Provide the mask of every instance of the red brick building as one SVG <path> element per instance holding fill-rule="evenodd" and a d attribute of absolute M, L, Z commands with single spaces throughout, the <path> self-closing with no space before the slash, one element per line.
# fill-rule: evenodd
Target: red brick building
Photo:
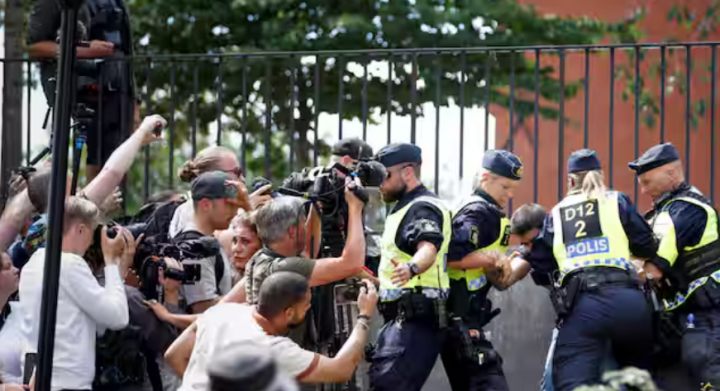
<path fill-rule="evenodd" d="M 620 97 L 626 82 L 615 79 L 613 145 L 609 146 L 610 112 L 610 62 L 608 53 L 591 56 L 590 67 L 589 133 L 588 146 L 599 152 L 607 176 L 611 164 L 613 168 L 613 187 L 634 197 L 634 177 L 627 167 L 627 163 L 635 158 L 635 106 L 632 94 L 626 102 Z M 515 205 L 533 201 L 533 181 L 538 180 L 538 202 L 549 207 L 558 201 L 558 121 L 540 120 L 539 133 L 537 179 L 532 179 L 534 146 L 524 132 L 514 131 L 514 151 L 524 159 L 526 179 L 515 198 Z M 690 91 L 692 104 L 704 99 L 706 104 L 705 114 L 698 117 L 698 127 L 690 129 L 690 182 L 709 197 L 711 193 L 710 167 L 711 163 L 710 90 L 710 71 L 711 51 L 709 47 L 692 49 L 693 64 Z M 649 0 L 646 17 L 643 22 L 644 42 L 655 43 L 674 37 L 683 42 L 701 41 L 700 35 L 679 28 L 676 23 L 668 21 L 668 14 L 674 4 L 684 5 L 703 14 L 712 0 Z M 532 3 L 540 13 L 574 16 L 588 15 L 610 22 L 621 20 L 638 8 L 638 0 L 607 0 L 599 2 L 568 0 L 519 0 L 525 3 Z M 686 160 L 686 95 L 675 85 L 673 93 L 666 95 L 665 128 L 665 139 L 675 144 Z M 563 163 L 572 151 L 584 147 L 585 91 L 581 91 L 577 96 L 565 101 L 565 115 L 569 120 L 564 129 Z M 659 72 L 653 75 L 650 69 L 652 63 L 659 64 L 660 50 L 649 50 L 641 65 L 646 84 L 654 97 L 659 97 L 660 79 Z M 585 73 L 584 53 L 571 53 L 566 56 L 566 80 L 581 80 Z M 657 124 L 651 129 L 640 119 L 639 154 L 660 141 L 660 127 L 658 118 Z M 509 128 L 508 110 L 496 106 L 492 110 L 497 119 L 498 144 L 508 138 Z M 685 51 L 679 48 L 667 61 L 668 76 L 678 73 L 685 75 Z M 720 84 L 716 88 L 715 121 L 716 151 L 720 151 Z M 720 167 L 715 167 L 715 203 L 720 205 Z M 616 70 L 622 65 L 633 67 L 624 53 L 616 55 Z M 640 211 L 650 207 L 650 198 L 639 193 L 638 200 Z M 558 57 L 543 56 L 543 61 L 553 65 L 558 70 Z M 720 41 L 720 34 L 716 33 L 707 37 L 705 41 Z M 535 125 L 531 117 L 524 125 L 532 133 Z M 613 152 L 613 160 L 609 160 L 610 148 Z M 720 166 L 719 156 L 714 164 Z M 684 77 L 675 80 L 682 84 Z M 717 71 L 714 78 L 720 78 Z"/>

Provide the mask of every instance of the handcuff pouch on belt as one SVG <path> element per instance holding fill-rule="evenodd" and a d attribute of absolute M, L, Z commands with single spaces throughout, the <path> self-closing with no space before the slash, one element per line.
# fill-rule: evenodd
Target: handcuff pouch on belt
<path fill-rule="evenodd" d="M 569 278 L 569 281 L 563 286 L 553 285 L 550 291 L 550 299 L 557 316 L 556 323 L 558 324 L 569 315 L 574 305 L 574 302 L 580 291 L 582 283 L 582 279 L 575 276 Z"/>
<path fill-rule="evenodd" d="M 404 321 L 424 321 L 431 322 L 437 327 L 442 329 L 448 327 L 448 318 L 446 306 L 446 300 L 440 299 L 431 299 L 424 295 L 419 289 L 402 295 L 397 301 L 397 316 Z"/>

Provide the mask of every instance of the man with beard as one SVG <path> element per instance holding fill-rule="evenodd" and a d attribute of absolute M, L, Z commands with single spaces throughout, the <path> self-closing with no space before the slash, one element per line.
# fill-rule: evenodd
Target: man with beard
<path fill-rule="evenodd" d="M 377 391 L 390 390 L 417 391 L 421 390 L 439 355 L 447 322 L 445 307 L 449 286 L 445 258 L 451 236 L 451 213 L 440 199 L 423 185 L 420 179 L 421 149 L 413 144 L 390 144 L 378 152 L 376 159 L 387 168 L 387 176 L 380 188 L 385 203 L 397 202 L 395 207 L 387 217 L 382 241 L 379 271 L 381 305 L 380 310 L 386 322 L 379 335 L 377 345 L 371 357 L 371 365 L 369 373 L 371 389 Z"/>
<path fill-rule="evenodd" d="M 293 272 L 278 272 L 266 278 L 259 293 L 258 304 L 254 306 L 232 303 L 220 303 L 207 311 L 173 343 L 166 353 L 165 358 L 176 372 L 184 378 L 180 391 L 207 390 L 209 383 L 208 371 L 212 369 L 212 360 L 218 354 L 239 344 L 256 345 L 269 351 L 276 361 L 280 370 L 304 383 L 335 383 L 348 381 L 361 358 L 368 338 L 369 320 L 375 310 L 378 298 L 375 286 L 366 280 L 360 290 L 357 303 L 360 314 L 349 338 L 338 354 L 333 359 L 302 348 L 284 335 L 302 323 L 310 306 L 311 294 L 309 281 L 301 275 Z"/>

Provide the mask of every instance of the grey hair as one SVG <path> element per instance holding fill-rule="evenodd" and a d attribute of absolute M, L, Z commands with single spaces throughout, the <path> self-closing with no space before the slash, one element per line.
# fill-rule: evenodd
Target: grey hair
<path fill-rule="evenodd" d="M 274 243 L 282 239 L 287 233 L 290 228 L 299 224 L 304 216 L 304 208 L 305 200 L 299 197 L 288 196 L 284 196 L 273 199 L 273 201 L 265 205 L 257 211 L 255 216 L 258 235 L 264 244 Z"/>

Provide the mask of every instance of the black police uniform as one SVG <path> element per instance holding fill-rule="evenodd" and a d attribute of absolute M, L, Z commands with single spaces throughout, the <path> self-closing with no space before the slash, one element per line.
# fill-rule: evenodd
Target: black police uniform
<path fill-rule="evenodd" d="M 493 243 L 500 250 L 504 251 L 509 243 L 510 233 L 506 212 L 489 194 L 478 188 L 470 199 L 465 201 L 454 215 L 452 225 L 452 237 L 448 252 L 448 260 L 451 270 L 451 289 L 448 307 L 452 318 L 451 327 L 447 340 L 442 352 L 443 363 L 453 390 L 502 391 L 509 389 L 502 367 L 502 360 L 490 341 L 486 339 L 482 329 L 499 311 L 492 311 L 492 303 L 486 298 L 491 287 L 484 275 L 477 279 L 481 285 L 474 286 L 472 292 L 468 287 L 468 277 L 457 279 L 453 274 L 452 263 L 461 261 L 467 255 L 482 249 L 494 250 Z M 483 160 L 483 168 L 493 173 L 516 181 L 521 179 L 522 163 L 517 156 L 507 151 L 487 151 Z M 468 329 L 479 331 L 479 337 L 469 337 Z"/>
<path fill-rule="evenodd" d="M 445 335 L 438 327 L 435 319 L 402 317 L 402 298 L 394 302 L 381 302 L 380 310 L 386 322 L 380 332 L 376 346 L 370 358 L 371 364 L 369 372 L 371 390 L 416 391 L 421 390 L 437 360 Z M 444 224 L 443 212 L 436 206 L 427 201 L 418 201 L 413 204 L 403 218 L 395 235 L 394 244 L 404 253 L 414 255 L 419 242 L 428 242 L 434 245 L 440 253 L 445 238 L 443 234 Z M 411 144 L 394 144 L 385 147 L 378 152 L 377 159 L 387 167 L 403 164 L 421 164 L 421 149 Z M 393 208 L 391 215 L 403 209 L 419 197 L 438 197 L 422 185 L 405 193 Z M 380 277 L 382 281 L 383 260 L 380 267 Z M 404 292 L 404 297 L 408 297 L 413 292 Z M 442 317 L 444 313 L 436 313 L 434 317 Z M 383 295 L 381 284 L 381 301 Z"/>
<path fill-rule="evenodd" d="M 558 295 L 566 302 L 565 306 L 556 305 L 560 320 L 558 324 L 559 332 L 553 359 L 553 382 L 556 391 L 570 391 L 579 386 L 600 383 L 601 371 L 609 346 L 615 359 L 621 367 L 630 366 L 650 370 L 652 346 L 652 311 L 647 299 L 638 286 L 637 277 L 628 259 L 601 259 L 603 251 L 597 251 L 599 259 L 573 264 L 574 269 L 560 270 L 564 278 L 559 286 L 551 291 L 551 298 L 556 303 Z M 607 192 L 617 198 L 619 216 L 615 217 L 611 213 L 585 224 L 599 224 L 601 238 L 609 236 L 604 224 L 619 220 L 628 243 L 630 253 L 638 258 L 652 259 L 656 257 L 657 245 L 650 228 L 636 210 L 627 196 L 621 193 Z M 546 220 L 543 228 L 533 246 L 527 259 L 535 269 L 559 271 L 554 251 L 555 233 L 554 220 L 552 212 Z M 594 151 L 582 150 L 571 154 L 568 164 L 568 172 L 573 173 L 600 169 L 600 162 Z M 535 282 L 542 286 L 555 282 L 550 278 L 544 281 L 536 276 Z M 606 214 L 598 206 L 596 215 Z M 577 243 L 568 241 L 567 250 Z M 564 240 L 569 235 L 562 232 Z M 614 243 L 608 239 L 610 248 Z"/>
<path fill-rule="evenodd" d="M 658 255 L 662 262 L 659 266 L 663 269 L 664 275 L 676 288 L 664 291 L 665 307 L 684 329 L 681 342 L 682 360 L 690 374 L 693 384 L 703 384 L 703 390 L 712 390 L 720 388 L 720 239 L 719 215 L 710 202 L 695 188 L 683 183 L 678 187 L 654 200 L 653 208 L 646 216 L 660 241 Z M 629 166 L 638 176 L 667 164 L 679 161 L 679 153 L 671 143 L 664 143 L 651 148 Z"/>

